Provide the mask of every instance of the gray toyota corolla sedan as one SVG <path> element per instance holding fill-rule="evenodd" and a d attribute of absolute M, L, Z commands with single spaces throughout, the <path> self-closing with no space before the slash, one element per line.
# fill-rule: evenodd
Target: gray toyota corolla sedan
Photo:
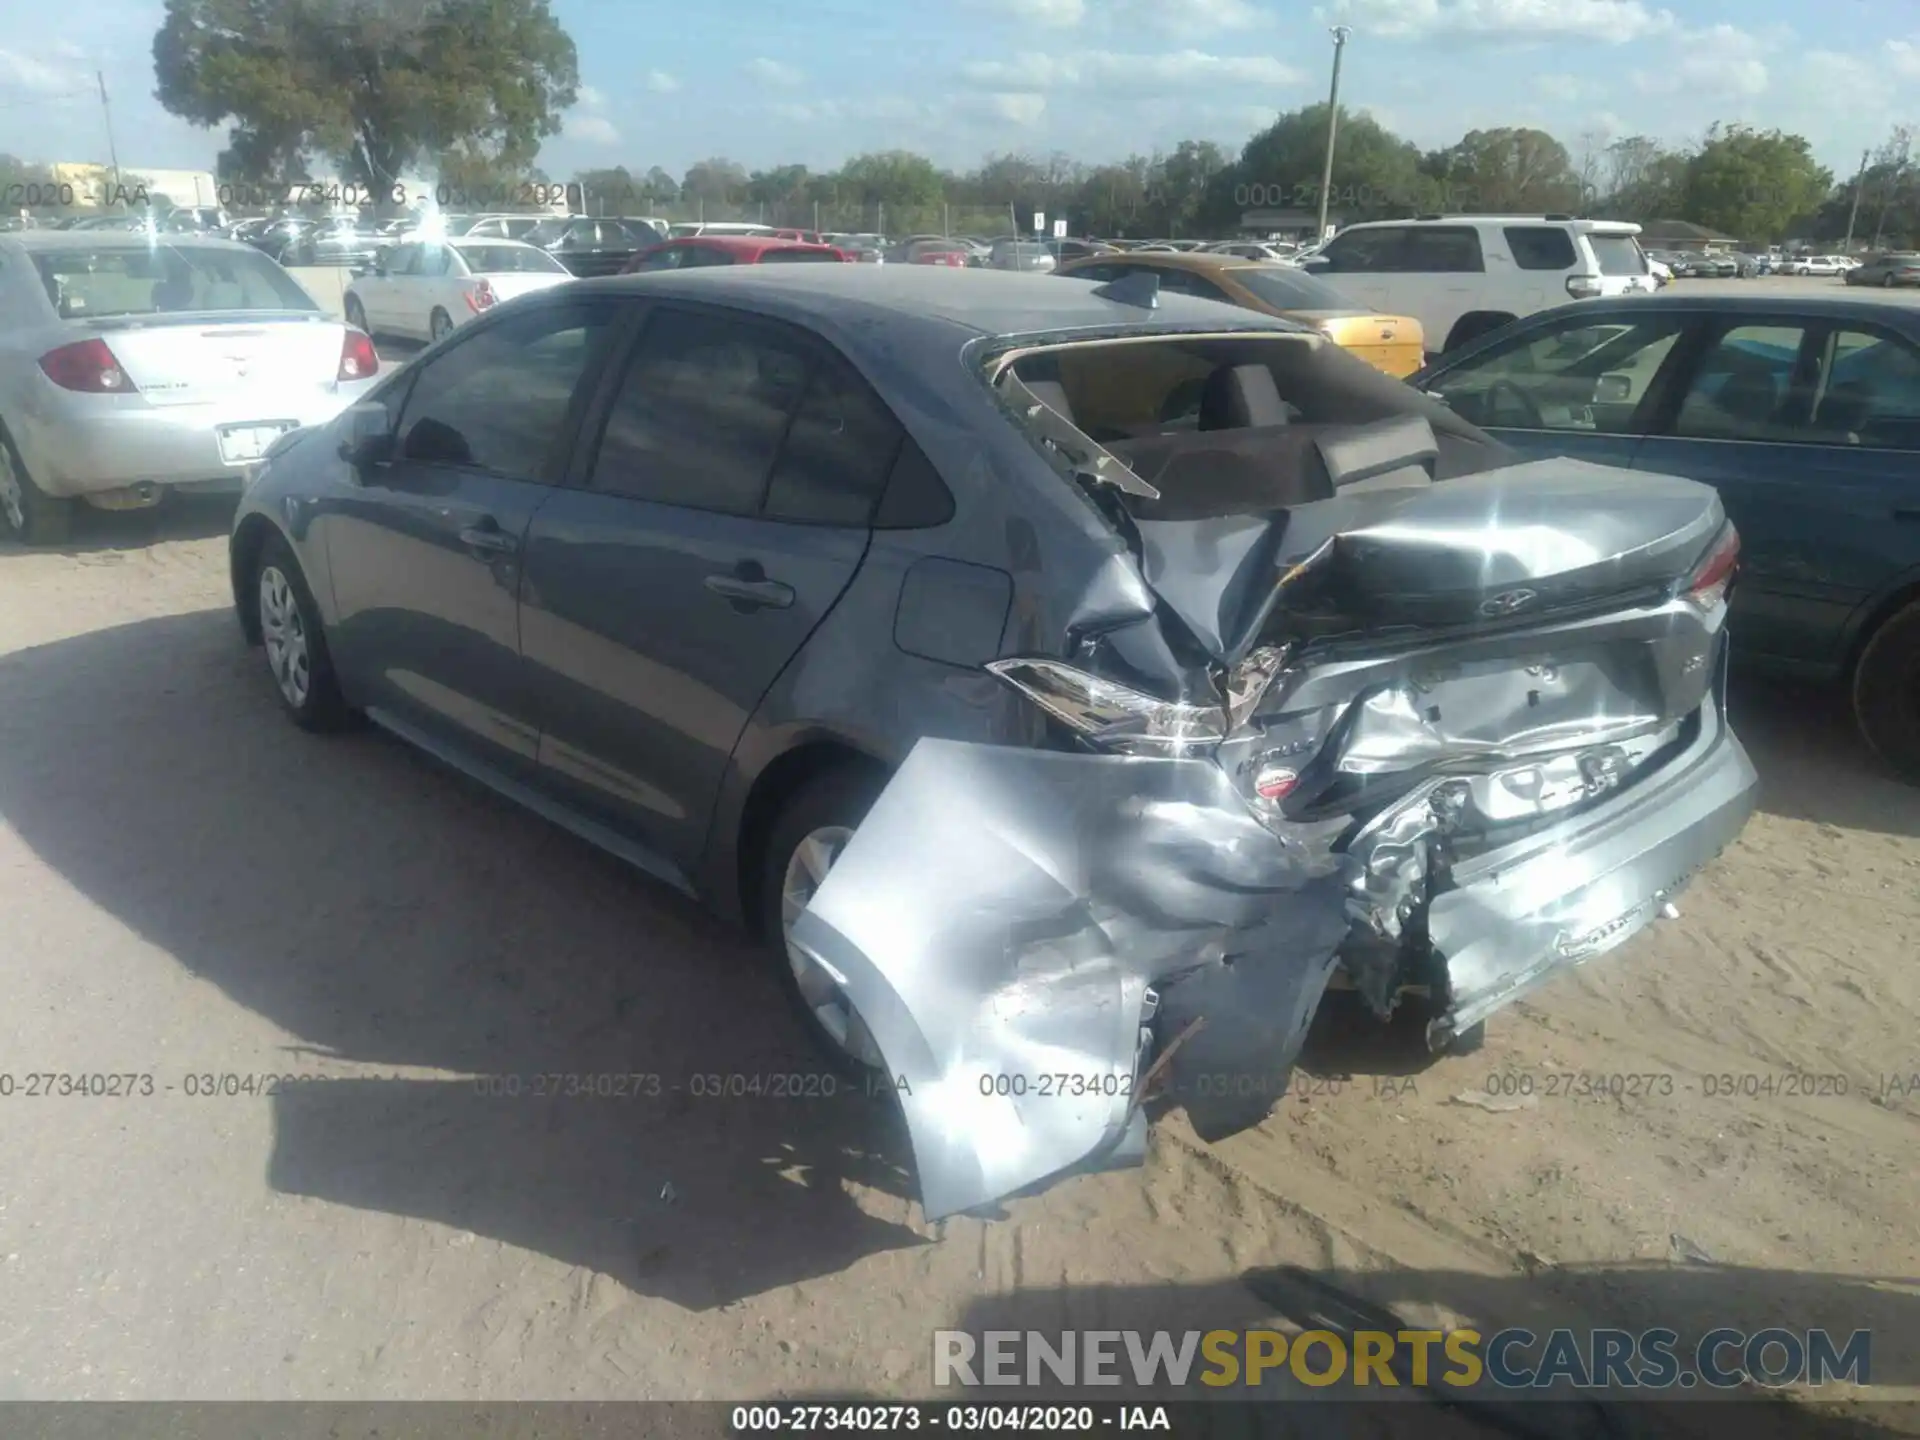
<path fill-rule="evenodd" d="M 1126 1163 L 1143 1154 L 1145 1098 L 1170 1094 L 1209 1140 L 1258 1124 L 1278 1097 L 1325 991 L 1347 986 L 1385 1017 L 1399 1002 L 1424 1006 L 1433 1047 L 1471 1047 L 1486 1017 L 1547 979 L 1630 939 L 1740 831 L 1755 775 L 1723 717 L 1725 622 L 1739 545 L 1712 490 L 1683 479 L 1517 456 L 1450 412 L 1300 326 L 1125 280 L 1098 287 L 965 268 L 818 266 L 671 272 L 581 283 L 504 304 L 438 344 L 335 422 L 280 440 L 242 501 L 230 547 L 237 612 L 295 722 L 322 731 L 365 717 L 759 931 L 801 1014 L 837 1064 L 881 1068 L 905 1111 L 928 1215 L 967 1210 L 1067 1169 Z"/>

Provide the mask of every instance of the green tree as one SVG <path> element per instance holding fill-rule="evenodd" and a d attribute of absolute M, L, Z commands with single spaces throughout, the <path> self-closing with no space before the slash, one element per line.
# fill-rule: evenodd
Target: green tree
<path fill-rule="evenodd" d="M 836 174 L 842 200 L 857 203 L 865 207 L 880 204 L 895 212 L 940 205 L 946 196 L 942 174 L 930 159 L 909 151 L 895 150 L 858 155 L 847 161 Z"/>
<path fill-rule="evenodd" d="M 1685 218 L 1743 240 L 1784 240 L 1795 219 L 1813 214 L 1833 188 L 1833 175 L 1816 161 L 1806 138 L 1776 130 L 1759 131 L 1745 125 L 1714 125 L 1704 143 L 1686 164 L 1683 205 Z"/>
<path fill-rule="evenodd" d="M 1524 213 L 1574 212 L 1582 204 L 1582 184 L 1567 148 L 1553 136 L 1534 128 L 1505 127 L 1471 131 L 1454 145 L 1427 157 L 1421 169 L 1438 183 L 1437 208 L 1447 212 Z"/>
<path fill-rule="evenodd" d="M 680 191 L 685 201 L 711 208 L 737 205 L 743 200 L 748 178 L 746 170 L 737 163 L 723 157 L 710 157 L 691 166 L 681 182 Z"/>
<path fill-rule="evenodd" d="M 809 173 L 805 165 L 787 164 L 752 173 L 747 181 L 746 196 L 749 202 L 763 208 L 771 223 L 810 223 L 813 200 Z"/>
<path fill-rule="evenodd" d="M 1192 235 L 1197 227 L 1216 178 L 1230 169 L 1231 162 L 1223 149 L 1212 141 L 1180 141 L 1172 153 L 1158 159 L 1150 184 L 1157 212 L 1156 218 L 1163 233 L 1172 236 Z"/>
<path fill-rule="evenodd" d="M 1273 124 L 1247 141 L 1237 162 L 1216 176 L 1198 221 L 1203 227 L 1222 230 L 1237 224 L 1241 212 L 1250 209 L 1317 210 L 1327 137 L 1329 109 L 1324 102 L 1280 115 Z M 1352 113 L 1343 106 L 1340 111 L 1329 205 L 1329 218 L 1347 222 L 1386 217 L 1425 207 L 1437 188 L 1420 170 L 1421 154 L 1413 144 L 1393 134 L 1368 115 Z"/>
<path fill-rule="evenodd" d="M 497 168 L 529 162 L 542 139 L 558 132 L 561 113 L 576 99 L 577 59 L 574 44 L 551 14 L 548 0 L 169 0 L 153 45 L 158 97 L 168 111 L 203 127 L 230 124 L 226 173 L 271 171 L 280 179 L 304 156 L 325 156 L 345 178 L 385 197 L 418 164 L 456 146 L 473 161 Z"/>
<path fill-rule="evenodd" d="M 569 184 L 570 203 L 584 205 L 587 213 L 612 215 L 632 212 L 641 202 L 641 186 L 625 166 L 591 168 L 576 172 Z"/>
<path fill-rule="evenodd" d="M 1690 155 L 1670 150 L 1651 137 L 1633 136 L 1611 142 L 1603 155 L 1600 209 L 1612 217 L 1641 222 L 1665 219 L 1685 219 L 1685 184 Z"/>

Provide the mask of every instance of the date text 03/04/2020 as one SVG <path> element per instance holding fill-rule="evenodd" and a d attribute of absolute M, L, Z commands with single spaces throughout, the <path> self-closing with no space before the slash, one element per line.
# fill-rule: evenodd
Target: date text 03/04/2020
<path fill-rule="evenodd" d="M 1165 1405 L 956 1404 L 917 1402 L 840 1405 L 804 1403 L 733 1406 L 729 1419 L 731 1434 L 845 1432 L 936 1431 L 997 1434 L 1018 1433 L 1085 1435 L 1121 1431 L 1172 1431 L 1174 1427 Z"/>

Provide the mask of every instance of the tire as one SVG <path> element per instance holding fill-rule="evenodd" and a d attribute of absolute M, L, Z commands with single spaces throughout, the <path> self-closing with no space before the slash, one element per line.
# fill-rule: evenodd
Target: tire
<path fill-rule="evenodd" d="M 437 307 L 430 314 L 429 325 L 430 342 L 437 343 L 454 329 L 452 319 L 444 309 Z"/>
<path fill-rule="evenodd" d="M 826 772 L 805 783 L 791 798 L 769 832 L 756 898 L 761 943 L 788 999 L 820 1055 L 837 1074 L 853 1080 L 869 1080 L 884 1069 L 884 1059 L 832 981 L 786 945 L 786 930 L 812 887 L 804 883 L 808 868 L 801 846 L 811 840 L 826 850 L 812 885 L 830 867 L 832 855 L 859 824 L 884 786 L 883 778 L 869 770 L 848 766 Z"/>
<path fill-rule="evenodd" d="M 72 500 L 49 495 L 35 484 L 4 426 L 0 426 L 0 528 L 28 546 L 45 546 L 63 543 L 69 537 L 75 504 Z"/>
<path fill-rule="evenodd" d="M 262 636 L 262 649 L 281 704 L 295 724 L 310 732 L 325 733 L 347 729 L 356 718 L 339 688 L 319 613 L 303 574 L 287 542 L 277 534 L 263 544 L 254 573 L 252 592 Z"/>
<path fill-rule="evenodd" d="M 344 305 L 344 317 L 348 325 L 372 336 L 373 332 L 368 325 L 363 306 L 357 297 L 348 295 Z"/>
<path fill-rule="evenodd" d="M 1908 783 L 1920 784 L 1920 602 L 1911 603 L 1882 623 L 1869 640 L 1855 669 L 1851 696 L 1856 722 L 1868 745 L 1882 761 Z"/>
<path fill-rule="evenodd" d="M 1895 288 L 1896 282 L 1894 274 L 1890 269 L 1882 278 L 1882 288 L 1890 289 Z"/>

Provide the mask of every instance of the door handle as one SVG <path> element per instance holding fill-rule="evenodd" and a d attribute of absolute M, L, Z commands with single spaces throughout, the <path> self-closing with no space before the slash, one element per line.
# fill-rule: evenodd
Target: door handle
<path fill-rule="evenodd" d="M 505 554 L 514 552 L 518 547 L 518 541 L 500 528 L 497 521 L 489 515 L 460 530 L 459 537 L 462 544 L 471 549 L 493 554 Z"/>
<path fill-rule="evenodd" d="M 733 572 L 710 575 L 703 581 L 707 589 L 729 601 L 735 609 L 744 612 L 764 608 L 785 609 L 793 604 L 796 594 L 790 586 L 768 578 L 764 570 L 756 561 L 742 561 Z"/>

